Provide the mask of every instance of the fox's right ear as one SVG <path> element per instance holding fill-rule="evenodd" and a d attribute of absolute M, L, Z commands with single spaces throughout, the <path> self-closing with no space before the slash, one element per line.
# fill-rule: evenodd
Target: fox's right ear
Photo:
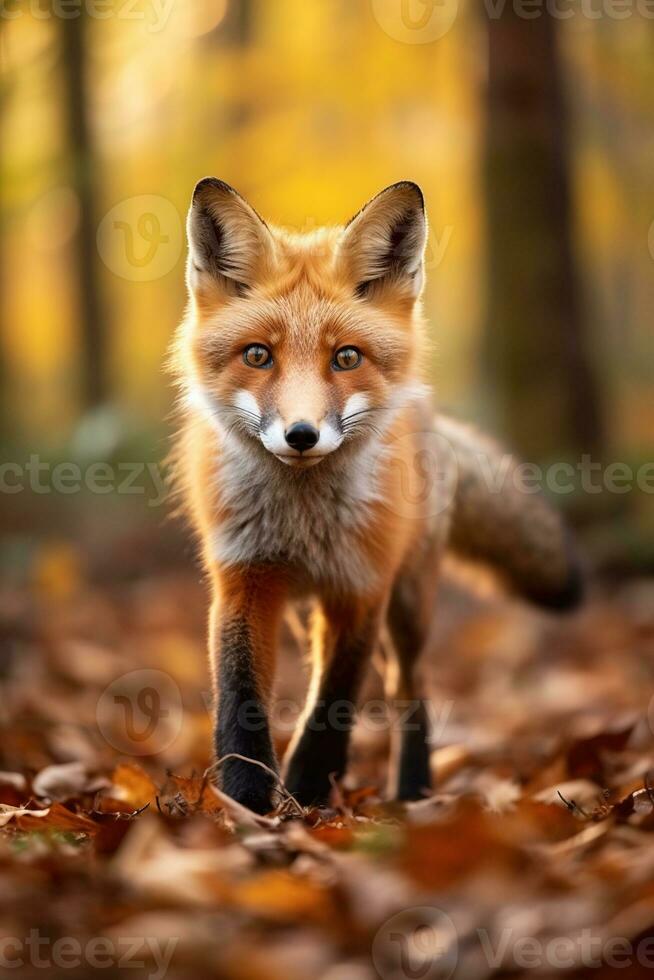
<path fill-rule="evenodd" d="M 227 183 L 210 176 L 199 181 L 194 190 L 187 221 L 187 232 L 189 247 L 187 278 L 189 288 L 193 293 L 209 297 L 218 293 L 233 295 L 243 295 L 272 265 L 274 245 L 269 229 L 253 208 Z"/>

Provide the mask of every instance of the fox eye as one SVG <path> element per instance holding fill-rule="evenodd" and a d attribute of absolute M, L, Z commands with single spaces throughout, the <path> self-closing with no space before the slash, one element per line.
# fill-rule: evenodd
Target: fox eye
<path fill-rule="evenodd" d="M 243 354 L 243 358 L 246 364 L 253 367 L 260 368 L 267 368 L 272 366 L 273 360 L 271 352 L 266 346 L 258 344 L 251 344 L 244 349 Z"/>
<path fill-rule="evenodd" d="M 362 354 L 356 347 L 348 346 L 340 349 L 335 353 L 333 361 L 333 367 L 337 370 L 351 370 L 359 366 L 362 360 Z"/>

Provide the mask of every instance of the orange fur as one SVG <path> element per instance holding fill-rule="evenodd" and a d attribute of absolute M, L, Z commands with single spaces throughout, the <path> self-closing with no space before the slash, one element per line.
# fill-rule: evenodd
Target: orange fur
<path fill-rule="evenodd" d="M 314 594 L 322 609 L 314 631 L 314 672 L 304 728 L 294 741 L 286 779 L 304 802 L 326 795 L 331 771 L 343 772 L 347 739 L 330 730 L 321 743 L 311 727 L 337 697 L 353 699 L 382 622 L 387 616 L 397 653 L 393 686 L 406 698 L 416 698 L 414 664 L 427 632 L 440 558 L 458 511 L 447 498 L 452 460 L 442 459 L 443 479 L 428 502 L 405 481 L 429 455 L 436 427 L 422 373 L 426 357 L 420 298 L 427 225 L 421 193 L 414 184 L 401 183 L 381 192 L 345 226 L 299 236 L 268 226 L 238 194 L 220 181 L 206 179 L 197 186 L 189 216 L 189 308 L 174 345 L 173 364 L 181 387 L 184 416 L 179 467 L 192 520 L 199 533 L 214 593 L 211 640 L 218 698 L 217 753 L 222 756 L 227 746 L 275 765 L 265 718 L 273 676 L 276 631 L 286 600 L 298 594 Z M 399 794 L 417 796 L 429 783 L 426 720 L 422 720 L 418 736 L 404 733 L 400 757 Z M 236 760 L 222 771 L 226 790 L 256 810 L 268 807 L 272 787 L 255 768 Z M 238 710 L 247 700 L 261 713 L 262 727 L 258 735 L 242 724 Z M 558 523 L 545 508 L 544 535 L 563 554 Z M 298 449 L 290 438 L 296 425 L 312 430 L 315 443 Z M 352 370 L 339 370 L 337 351 L 353 348 L 360 359 Z M 245 355 L 252 344 L 266 363 L 251 365 Z M 467 480 L 466 514 L 474 482 Z"/>

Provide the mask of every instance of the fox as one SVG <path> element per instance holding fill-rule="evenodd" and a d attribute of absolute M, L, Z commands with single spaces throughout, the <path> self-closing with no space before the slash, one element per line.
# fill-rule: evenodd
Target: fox
<path fill-rule="evenodd" d="M 518 460 L 484 434 L 435 410 L 428 377 L 431 360 L 422 302 L 428 222 L 423 194 L 417 183 L 402 181 L 383 189 L 346 223 L 301 234 L 268 224 L 236 190 L 222 180 L 208 176 L 196 184 L 188 214 L 187 309 L 173 343 L 171 362 L 181 397 L 176 469 L 184 504 L 197 535 L 211 593 L 208 633 L 214 700 L 215 779 L 225 794 L 257 814 L 271 813 L 284 788 L 302 807 L 326 805 L 335 780 L 344 777 L 359 690 L 381 636 L 387 637 L 385 692 L 390 704 L 411 704 L 393 731 L 392 794 L 401 801 L 417 800 L 431 792 L 429 714 L 420 681 L 420 659 L 433 618 L 443 561 L 449 554 L 491 566 L 513 593 L 557 611 L 575 607 L 583 593 L 580 563 L 564 521 L 541 493 L 521 487 Z M 311 673 L 305 707 L 280 769 L 269 725 L 280 629 L 288 604 L 309 599 L 313 608 L 310 632 Z M 499 490 L 489 472 L 503 474 Z"/>

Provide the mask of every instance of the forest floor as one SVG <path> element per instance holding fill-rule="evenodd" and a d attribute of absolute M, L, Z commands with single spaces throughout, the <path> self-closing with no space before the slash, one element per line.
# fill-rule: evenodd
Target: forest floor
<path fill-rule="evenodd" d="M 158 978 L 226 978 L 230 980 L 388 980 L 552 976 L 566 970 L 571 978 L 654 975 L 654 580 L 641 579 L 595 590 L 584 609 L 561 619 L 547 616 L 514 601 L 496 597 L 474 598 L 457 584 L 445 585 L 424 670 L 433 708 L 435 793 L 407 807 L 384 801 L 389 729 L 379 708 L 381 681 L 372 669 L 353 743 L 351 768 L 344 785 L 335 785 L 330 808 L 303 811 L 289 798 L 269 817 L 258 817 L 219 798 L 207 777 L 211 729 L 207 662 L 204 648 L 205 594 L 199 575 L 189 568 L 103 583 L 87 580 L 71 550 L 55 546 L 40 555 L 29 582 L 0 592 L 0 669 L 4 694 L 0 708 L 0 964 L 7 975 L 86 977 L 93 972 Z M 305 685 L 300 619 L 284 634 L 274 727 L 280 751 L 288 740 Z"/>

